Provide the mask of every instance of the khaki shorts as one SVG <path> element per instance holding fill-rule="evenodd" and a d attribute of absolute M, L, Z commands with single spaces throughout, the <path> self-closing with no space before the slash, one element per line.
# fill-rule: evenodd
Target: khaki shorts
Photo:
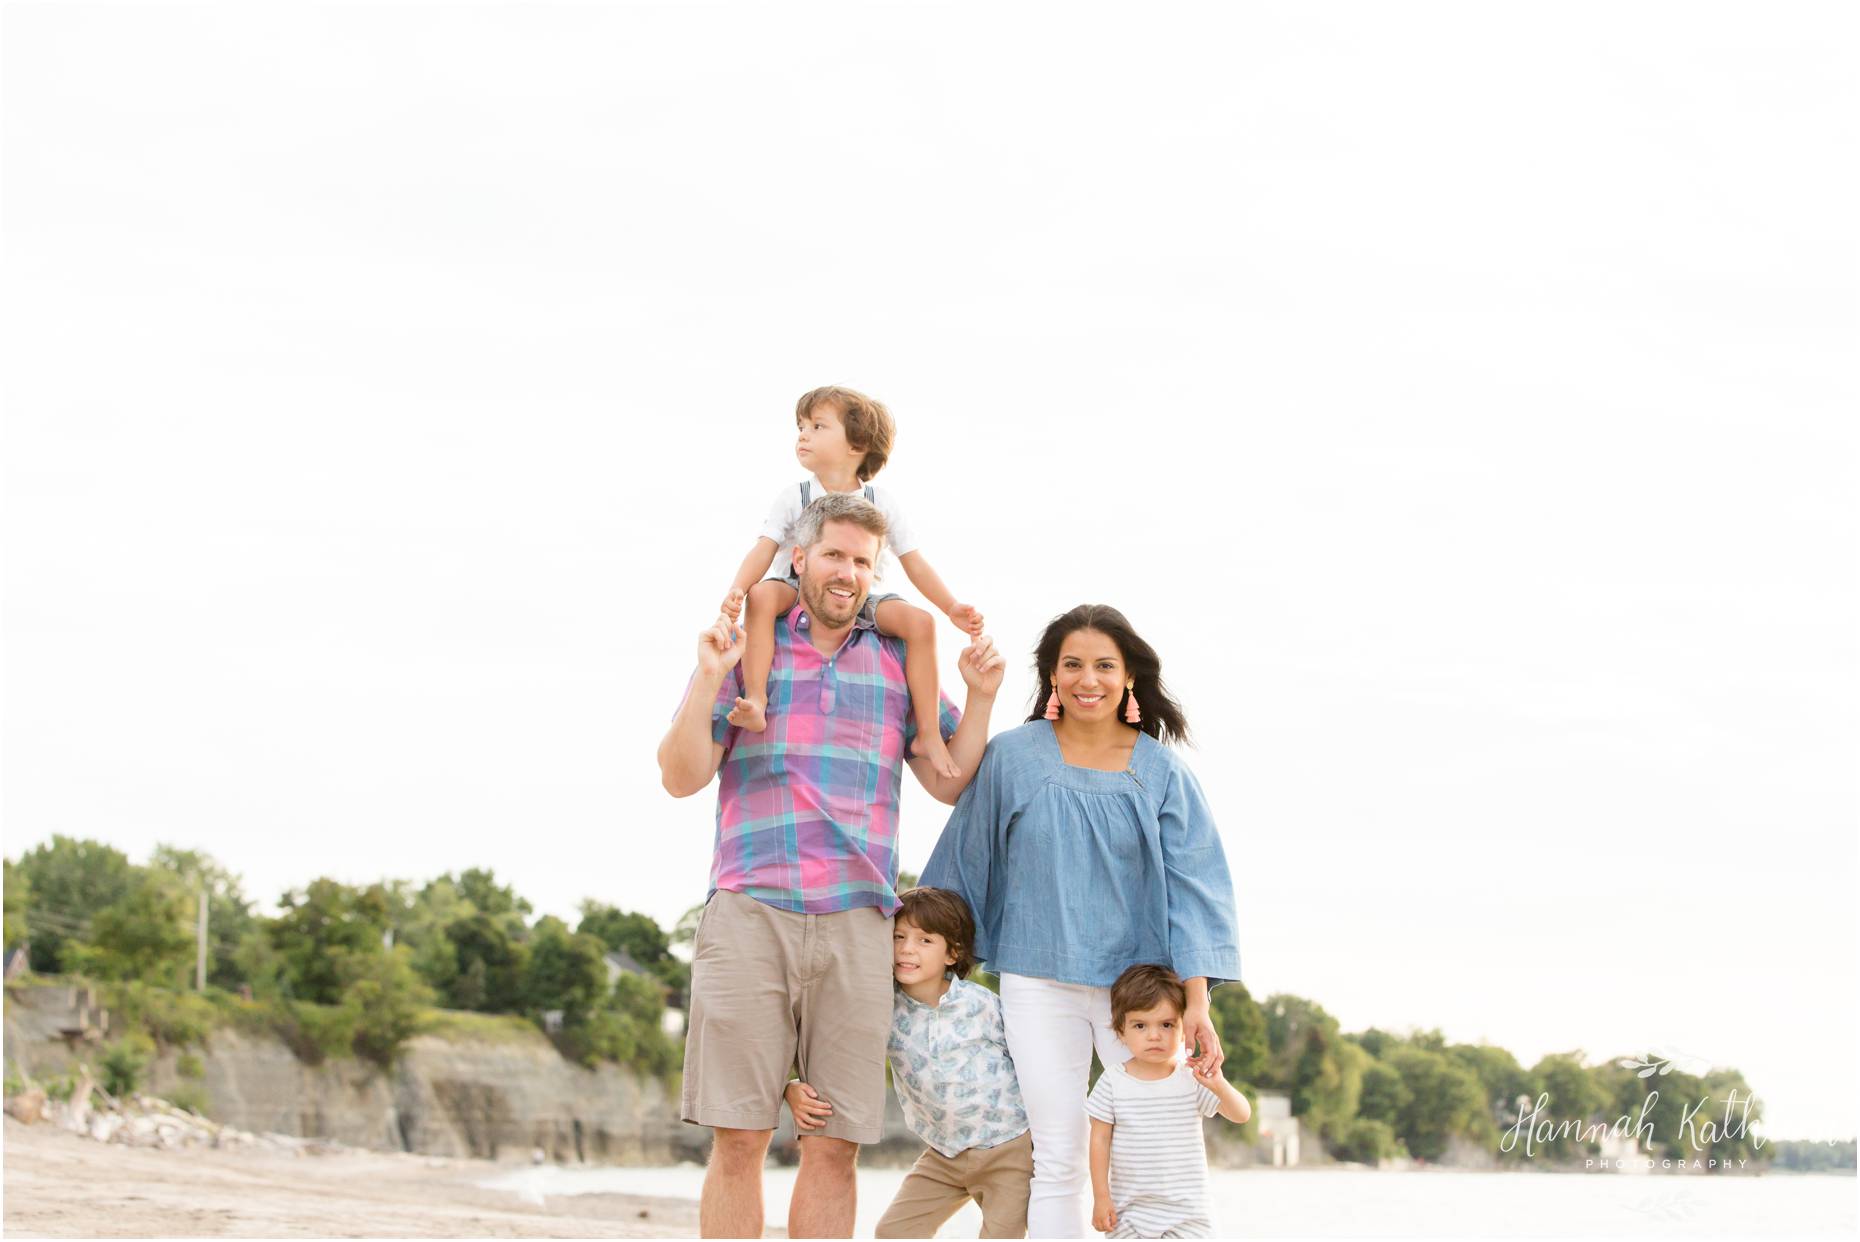
<path fill-rule="evenodd" d="M 1027 1214 L 1033 1168 L 1031 1135 L 1026 1133 L 991 1148 L 971 1148 L 949 1158 L 930 1147 L 920 1156 L 876 1227 L 875 1238 L 930 1238 L 962 1205 L 972 1199 L 982 1210 L 981 1238 L 1023 1238 L 1027 1232 Z"/>
<path fill-rule="evenodd" d="M 709 1127 L 770 1131 L 777 1126 L 791 1066 L 834 1108 L 826 1127 L 807 1134 L 876 1144 L 882 1137 L 886 1089 L 884 1071 L 893 1000 L 891 919 L 870 906 L 822 916 L 780 910 L 733 891 L 717 890 L 706 904 L 694 942 L 681 1114 L 685 1121 Z"/>

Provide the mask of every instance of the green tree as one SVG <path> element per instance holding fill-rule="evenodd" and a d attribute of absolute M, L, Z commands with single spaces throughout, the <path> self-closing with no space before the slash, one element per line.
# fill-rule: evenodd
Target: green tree
<path fill-rule="evenodd" d="M 1409 1043 L 1391 1051 L 1388 1064 L 1397 1071 L 1409 1098 L 1395 1125 L 1396 1134 L 1413 1157 L 1430 1160 L 1443 1156 L 1452 1137 L 1472 1133 L 1484 1115 L 1486 1106 L 1479 1080 L 1463 1063 L 1433 1048 Z"/>
<path fill-rule="evenodd" d="M 1315 1031 L 1329 1044 L 1340 1037 L 1338 1022 L 1315 1002 L 1294 995 L 1281 993 L 1269 996 L 1261 1007 L 1267 1026 L 1269 1057 L 1261 1085 L 1289 1091 L 1295 1088 L 1300 1062 L 1306 1055 L 1306 1043 Z"/>
<path fill-rule="evenodd" d="M 1562 1122 L 1573 1122 L 1585 1127 L 1591 1123 L 1614 1118 L 1604 1116 L 1612 1101 L 1602 1079 L 1586 1065 L 1580 1052 L 1549 1054 L 1540 1060 L 1531 1071 L 1540 1093 L 1531 1097 L 1533 1104 L 1542 1094 L 1548 1097 L 1542 1112 L 1542 1120 L 1556 1126 L 1559 1131 L 1553 1139 L 1535 1143 L 1537 1151 L 1551 1159 L 1569 1159 L 1595 1153 L 1598 1145 L 1564 1129 Z"/>
<path fill-rule="evenodd" d="M 1403 1154 L 1403 1149 L 1391 1126 L 1385 1121 L 1360 1117 L 1343 1124 L 1336 1140 L 1329 1145 L 1331 1154 L 1340 1160 L 1376 1165 L 1381 1160 Z"/>
<path fill-rule="evenodd" d="M 267 999 L 291 996 L 293 990 L 289 978 L 289 969 L 271 936 L 271 920 L 255 918 L 253 925 L 247 930 L 233 950 L 233 973 L 245 985 L 250 987 L 254 997 Z"/>
<path fill-rule="evenodd" d="M 460 972 L 455 946 L 446 933 L 446 927 L 479 912 L 460 891 L 457 881 L 448 874 L 428 882 L 416 891 L 408 881 L 394 881 L 389 886 L 394 942 L 411 949 L 415 970 L 441 996 L 449 994 Z"/>
<path fill-rule="evenodd" d="M 1411 1096 L 1398 1070 L 1383 1061 L 1373 1059 L 1364 1069 L 1357 1116 L 1384 1123 L 1390 1127 L 1391 1136 L 1403 1113 L 1411 1101 Z"/>
<path fill-rule="evenodd" d="M 27 910 L 27 925 L 31 946 L 31 966 L 36 972 L 55 973 L 67 969 L 62 958 L 66 941 L 88 939 L 90 920 L 103 909 L 125 898 L 133 883 L 135 870 L 122 852 L 100 842 L 54 835 L 51 841 L 23 854 L 18 866 L 30 887 L 31 898 Z"/>
<path fill-rule="evenodd" d="M 391 1065 L 406 1040 L 418 1033 L 424 1023 L 423 1012 L 435 999 L 432 991 L 413 969 L 410 950 L 397 946 L 390 950 L 358 951 L 340 948 L 333 951 L 335 970 L 343 985 L 343 1007 L 351 1015 L 353 1051 L 359 1056 L 384 1066 Z"/>
<path fill-rule="evenodd" d="M 511 937 L 506 919 L 480 912 L 447 926 L 446 935 L 453 945 L 460 970 L 447 995 L 449 1007 L 487 1012 L 521 1012 L 523 1005 L 524 945 Z"/>
<path fill-rule="evenodd" d="M 1373 1027 L 1361 1032 L 1349 1036 L 1374 1057 L 1380 1059 L 1385 1059 L 1393 1048 L 1401 1045 L 1404 1041 L 1398 1036 Z"/>
<path fill-rule="evenodd" d="M 689 966 L 669 952 L 673 939 L 651 917 L 642 913 L 624 911 L 589 899 L 581 905 L 582 917 L 577 929 L 581 933 L 597 936 L 608 950 L 626 953 L 665 985 L 673 1002 L 682 1005 L 689 986 Z"/>
<path fill-rule="evenodd" d="M 1361 1046 L 1341 1035 L 1337 1021 L 1315 1002 L 1287 994 L 1274 994 L 1263 1005 L 1269 1053 L 1261 1085 L 1285 1090 L 1290 1094 L 1292 1113 L 1317 1133 L 1328 1139 L 1340 1133 L 1340 1127 L 1355 1116 L 1363 1074 L 1371 1059 Z"/>
<path fill-rule="evenodd" d="M 496 884 L 494 870 L 473 868 L 462 873 L 457 880 L 459 893 L 477 912 L 499 920 L 512 939 L 521 939 L 525 931 L 527 917 L 532 911 L 531 903 L 516 894 L 513 888 Z"/>
<path fill-rule="evenodd" d="M 1534 1099 L 1534 1080 L 1507 1050 L 1488 1044 L 1453 1044 L 1446 1049 L 1448 1055 L 1466 1067 L 1478 1079 L 1485 1104 L 1483 1112 L 1467 1131 L 1469 1138 L 1496 1151 L 1500 1131 L 1516 1124 L 1519 1114 L 1520 1101 Z"/>
<path fill-rule="evenodd" d="M 1270 1058 L 1266 1018 L 1261 1008 L 1241 982 L 1228 982 L 1213 989 L 1210 1000 L 1210 1014 L 1220 1038 L 1224 1054 L 1223 1075 L 1231 1082 L 1250 1085 L 1258 1082 L 1266 1071 Z"/>
<path fill-rule="evenodd" d="M 544 917 L 533 927 L 528 947 L 524 983 L 524 1010 L 534 1016 L 553 1010 L 562 1010 L 565 1025 L 583 1025 L 607 996 L 609 988 L 604 945 L 593 935 L 569 932 L 565 924 L 555 917 Z"/>
<path fill-rule="evenodd" d="M 4 947 L 9 951 L 26 943 L 28 938 L 26 910 L 30 900 L 30 882 L 25 871 L 7 859 L 4 863 Z"/>
<path fill-rule="evenodd" d="M 249 900 L 243 895 L 240 879 L 207 853 L 159 844 L 151 856 L 149 868 L 172 874 L 190 897 L 205 888 L 208 907 L 208 984 L 231 990 L 245 981 L 236 962 L 238 946 L 257 926 Z"/>
<path fill-rule="evenodd" d="M 678 1047 L 662 1031 L 664 1004 L 659 987 L 651 979 L 626 973 L 618 978 L 607 998 L 584 1027 L 566 1032 L 562 1043 L 565 1054 L 589 1064 L 602 1057 L 652 1074 L 667 1075 L 678 1067 Z"/>
<path fill-rule="evenodd" d="M 577 932 L 594 936 L 609 950 L 627 953 L 644 967 L 650 968 L 659 961 L 670 956 L 670 938 L 651 917 L 642 913 L 624 911 L 591 899 L 583 902 Z"/>
<path fill-rule="evenodd" d="M 346 984 L 337 965 L 337 949 L 356 956 L 383 952 L 390 921 L 389 894 L 382 884 L 359 889 L 322 877 L 304 889 L 287 892 L 280 901 L 281 913 L 266 929 L 281 962 L 283 987 L 293 999 L 329 1005 L 341 1004 Z"/>
<path fill-rule="evenodd" d="M 1753 1101 L 1751 1091 L 1739 1070 L 1718 1067 L 1701 1076 L 1678 1070 L 1672 1062 L 1646 1057 L 1661 1068 L 1643 1077 L 1637 1067 L 1623 1068 L 1617 1062 L 1590 1068 L 1587 1072 L 1606 1102 L 1600 1106 L 1609 1121 L 1626 1116 L 1629 1128 L 1640 1122 L 1644 1100 L 1653 1099 L 1644 1113 L 1652 1134 L 1651 1151 L 1675 1159 L 1760 1160 L 1769 1153 L 1768 1144 L 1759 1152 L 1751 1129 L 1761 1118 L 1761 1105 Z"/>
<path fill-rule="evenodd" d="M 1520 1098 L 1534 1100 L 1536 1083 L 1531 1074 L 1523 1068 L 1509 1051 L 1489 1044 L 1454 1044 L 1447 1049 L 1448 1054 L 1469 1068 L 1478 1079 L 1487 1102 L 1488 1114 L 1494 1121 L 1510 1125 L 1517 1120 Z"/>
<path fill-rule="evenodd" d="M 1702 1095 L 1694 1100 L 1696 1106 L 1690 1127 L 1681 1132 L 1685 1156 L 1726 1161 L 1747 1160 L 1754 1164 L 1771 1154 L 1766 1150 L 1759 1153 L 1751 1128 L 1761 1121 L 1763 1110 L 1740 1071 L 1728 1067 L 1713 1069 L 1704 1076 Z"/>
<path fill-rule="evenodd" d="M 127 893 L 92 917 L 89 943 L 67 942 L 61 952 L 66 967 L 103 980 L 135 980 L 168 988 L 185 988 L 194 958 L 195 938 L 192 922 L 193 904 L 176 879 L 166 872 L 137 869 Z"/>

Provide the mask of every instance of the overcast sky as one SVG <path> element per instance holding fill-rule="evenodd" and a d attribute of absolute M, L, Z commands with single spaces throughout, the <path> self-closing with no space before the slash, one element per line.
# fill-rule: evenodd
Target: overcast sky
<path fill-rule="evenodd" d="M 705 896 L 715 799 L 666 797 L 652 759 L 706 624 L 777 489 L 793 483 L 792 403 L 808 387 L 844 382 L 887 401 L 901 430 L 887 470 L 932 562 L 1012 656 L 995 730 L 1026 715 L 1033 641 L 1047 617 L 1085 600 L 1117 604 L 1158 648 L 1200 743 L 1187 757 L 1209 792 L 1236 876 L 1246 984 L 1316 998 L 1349 1028 L 1425 1026 L 1536 1056 L 1674 1049 L 1746 1072 L 1780 1136 L 1854 1133 L 1856 790 L 1855 100 L 1852 8 L 1837 5 L 1227 6 L 1097 15 L 1071 7 L 9 5 L 4 9 L 5 851 L 13 858 L 57 832 L 103 839 L 141 860 L 158 841 L 210 850 L 264 903 L 320 874 L 358 882 L 488 866 L 550 913 L 594 897 L 670 920 Z M 945 813 L 913 786 L 905 799 L 904 865 L 922 867 Z"/>

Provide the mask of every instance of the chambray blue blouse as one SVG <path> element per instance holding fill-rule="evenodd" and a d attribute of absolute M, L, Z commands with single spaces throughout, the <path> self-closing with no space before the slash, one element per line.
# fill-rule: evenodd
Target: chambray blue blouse
<path fill-rule="evenodd" d="M 1239 978 L 1235 901 L 1228 865 L 1203 792 L 1192 773 L 1171 749 L 1145 734 L 1139 736 L 1127 770 L 1110 772 L 1066 764 L 1049 721 L 1035 720 L 994 737 L 935 847 L 920 883 L 954 890 L 968 901 L 978 927 L 976 954 L 991 970 L 1106 988 L 1133 963 L 1167 963 L 1183 978 L 1206 977 L 1210 985 Z"/>

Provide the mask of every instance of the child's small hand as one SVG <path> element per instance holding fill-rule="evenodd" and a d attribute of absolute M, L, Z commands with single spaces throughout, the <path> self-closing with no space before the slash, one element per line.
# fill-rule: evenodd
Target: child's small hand
<path fill-rule="evenodd" d="M 1189 1067 L 1194 1078 L 1202 1085 L 1211 1090 L 1215 1090 L 1218 1084 L 1224 1081 L 1217 1068 L 1210 1064 L 1197 1064 L 1191 1061 Z"/>
<path fill-rule="evenodd" d="M 727 593 L 721 606 L 721 612 L 733 622 L 739 621 L 746 594 L 743 590 L 733 589 Z"/>
<path fill-rule="evenodd" d="M 794 1119 L 797 1132 L 805 1132 L 823 1127 L 832 1114 L 832 1106 L 815 1092 L 808 1084 L 797 1081 L 789 1084 L 784 1094 Z"/>
<path fill-rule="evenodd" d="M 1115 1208 L 1108 1199 L 1095 1199 L 1093 1211 L 1092 1225 L 1095 1230 L 1107 1233 L 1116 1227 L 1117 1217 Z"/>
<path fill-rule="evenodd" d="M 979 637 L 984 629 L 984 621 L 982 613 L 974 605 L 957 603 L 949 611 L 947 615 L 953 624 L 969 633 L 971 637 Z"/>

